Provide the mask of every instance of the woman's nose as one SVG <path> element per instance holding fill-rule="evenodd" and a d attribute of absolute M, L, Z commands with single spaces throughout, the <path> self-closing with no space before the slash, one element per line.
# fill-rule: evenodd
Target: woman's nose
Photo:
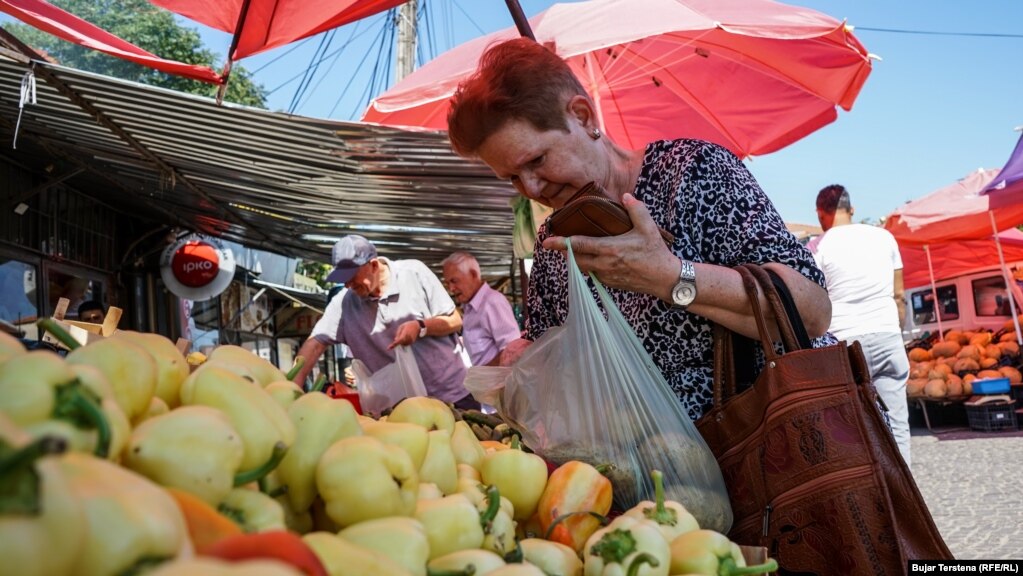
<path fill-rule="evenodd" d="M 528 174 L 522 174 L 516 181 L 516 187 L 521 194 L 532 200 L 536 200 L 541 198 L 541 193 L 543 186 L 540 179 Z"/>

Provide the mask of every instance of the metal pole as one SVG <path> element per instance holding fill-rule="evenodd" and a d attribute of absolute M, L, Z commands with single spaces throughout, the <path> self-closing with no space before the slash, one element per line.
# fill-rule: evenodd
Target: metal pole
<path fill-rule="evenodd" d="M 529 23 L 518 1 L 519 0 L 505 0 L 510 13 L 521 36 L 528 38 L 534 41 L 536 40 Z"/>
<path fill-rule="evenodd" d="M 395 70 L 395 83 L 399 82 L 414 71 L 415 63 L 417 36 L 417 6 L 418 0 L 410 0 L 401 6 L 398 13 L 397 32 L 397 54 Z"/>
<path fill-rule="evenodd" d="M 993 211 L 989 210 L 989 216 L 994 236 L 996 247 L 1005 284 L 1006 294 L 1009 301 L 1013 322 L 1018 343 L 1023 345 L 1023 334 L 1021 334 L 1021 329 L 1015 303 L 1011 289 L 1011 279 L 1008 273 L 1001 246 L 996 223 L 994 218 Z"/>
<path fill-rule="evenodd" d="M 944 342 L 944 337 L 941 322 L 941 316 L 940 303 L 937 296 L 936 285 L 931 256 L 929 249 L 929 245 L 924 245 L 924 250 L 927 257 L 928 266 L 931 282 L 931 288 L 935 315 L 938 325 L 939 337 L 939 341 Z"/>

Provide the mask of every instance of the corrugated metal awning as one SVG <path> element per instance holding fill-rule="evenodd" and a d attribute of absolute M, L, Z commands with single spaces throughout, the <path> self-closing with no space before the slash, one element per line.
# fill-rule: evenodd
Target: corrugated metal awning
<path fill-rule="evenodd" d="M 314 119 L 225 104 L 218 107 L 213 100 L 38 62 L 28 64 L 0 57 L 0 129 L 9 143 L 18 120 L 20 85 L 26 70 L 35 69 L 39 102 L 24 106 L 18 137 L 18 158 L 33 150 L 41 163 L 60 156 L 82 171 L 65 181 L 70 186 L 151 220 L 187 228 L 289 256 L 327 261 L 333 240 L 348 233 L 360 233 L 375 242 L 382 254 L 394 259 L 417 258 L 434 267 L 454 249 L 474 252 L 488 277 L 507 275 L 511 269 L 513 216 L 509 202 L 516 192 L 508 183 L 497 180 L 485 165 L 465 160 L 452 153 L 444 133 L 414 132 L 365 124 Z"/>

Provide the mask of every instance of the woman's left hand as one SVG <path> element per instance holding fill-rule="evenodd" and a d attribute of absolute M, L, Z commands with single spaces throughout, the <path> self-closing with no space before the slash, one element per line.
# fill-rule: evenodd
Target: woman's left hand
<path fill-rule="evenodd" d="M 623 203 L 633 223 L 633 230 L 617 236 L 600 237 L 573 236 L 571 241 L 577 264 L 584 273 L 593 272 L 605 286 L 650 294 L 670 301 L 670 291 L 678 277 L 681 266 L 679 259 L 667 248 L 646 206 L 631 194 L 623 196 Z M 544 248 L 563 251 L 567 250 L 565 238 L 553 236 L 543 241 Z"/>

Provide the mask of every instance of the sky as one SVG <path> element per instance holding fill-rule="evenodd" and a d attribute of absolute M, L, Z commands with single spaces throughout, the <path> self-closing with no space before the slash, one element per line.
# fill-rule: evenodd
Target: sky
<path fill-rule="evenodd" d="M 1018 58 L 1023 52 L 1023 0 L 795 0 L 787 3 L 802 5 L 849 22 L 868 51 L 880 57 L 850 113 L 840 109 L 837 121 L 777 152 L 747 160 L 747 165 L 787 222 L 816 224 L 814 201 L 819 188 L 840 182 L 849 190 L 858 220 L 876 222 L 904 203 L 952 183 L 978 168 L 1001 168 L 1022 133 L 1014 129 L 1023 125 L 1023 76 Z M 382 74 L 391 48 L 380 46 L 386 15 L 379 15 L 328 33 L 240 61 L 269 92 L 268 108 L 312 117 L 345 120 L 359 119 L 367 101 L 394 80 Z M 422 61 L 471 38 L 514 25 L 505 3 L 500 0 L 424 0 L 429 32 L 420 36 Z M 206 46 L 223 55 L 229 48 L 230 36 L 183 19 L 184 24 L 199 29 Z M 531 17 L 554 3 L 549 0 L 519 0 L 526 15 Z M 304 80 L 304 73 L 316 59 L 320 61 L 315 75 Z"/>

